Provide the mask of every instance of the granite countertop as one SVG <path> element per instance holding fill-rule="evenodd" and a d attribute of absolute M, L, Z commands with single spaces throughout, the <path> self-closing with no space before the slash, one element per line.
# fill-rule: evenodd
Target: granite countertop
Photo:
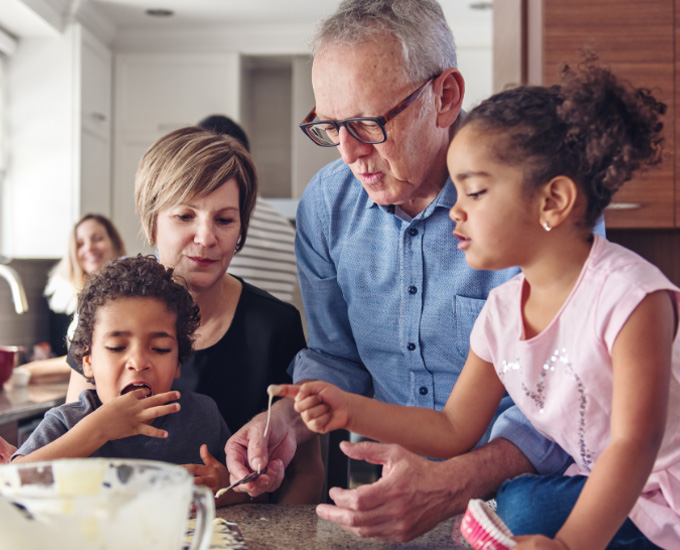
<path fill-rule="evenodd" d="M 319 518 L 316 514 L 314 505 L 300 505 L 244 504 L 216 509 L 216 516 L 237 524 L 245 541 L 248 550 L 299 549 L 311 550 L 396 549 L 410 550 L 421 549 L 443 549 L 463 550 L 469 547 L 460 542 L 459 528 L 461 517 L 456 517 L 441 523 L 436 528 L 412 541 L 405 543 L 393 543 L 359 537 L 346 531 L 334 524 Z M 455 541 L 451 538 L 455 526 Z"/>
<path fill-rule="evenodd" d="M 67 390 L 68 383 L 33 385 L 14 388 L 6 383 L 0 394 L 0 424 L 21 420 L 42 414 L 51 408 L 64 403 Z"/>

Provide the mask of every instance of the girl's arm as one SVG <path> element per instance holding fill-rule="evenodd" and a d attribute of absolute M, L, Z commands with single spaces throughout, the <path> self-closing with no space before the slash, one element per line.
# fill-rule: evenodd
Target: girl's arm
<path fill-rule="evenodd" d="M 467 451 L 477 443 L 490 423 L 505 391 L 492 366 L 470 351 L 466 363 L 442 412 L 431 409 L 393 405 L 342 391 L 333 385 L 322 382 L 310 382 L 299 386 L 284 386 L 279 394 L 295 398 L 295 408 L 310 429 L 321 433 L 343 428 L 382 442 L 400 444 L 414 453 L 435 458 L 449 458 Z"/>
<path fill-rule="evenodd" d="M 617 337 L 612 351 L 613 371 L 613 399 L 611 423 L 611 440 L 597 461 L 572 512 L 556 537 L 571 550 L 582 548 L 605 548 L 627 517 L 639 496 L 652 469 L 664 434 L 671 367 L 672 344 L 677 328 L 677 322 L 669 294 L 663 290 L 647 296 L 633 312 Z"/>

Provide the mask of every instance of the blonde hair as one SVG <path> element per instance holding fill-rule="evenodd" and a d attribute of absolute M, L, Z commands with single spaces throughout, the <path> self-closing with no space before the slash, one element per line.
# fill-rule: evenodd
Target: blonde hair
<path fill-rule="evenodd" d="M 124 242 L 114 224 L 104 215 L 88 213 L 83 216 L 73 227 L 69 235 L 66 255 L 50 270 L 48 281 L 45 292 L 45 296 L 50 297 L 50 307 L 55 311 L 62 311 L 70 314 L 74 312 L 76 294 L 84 285 L 87 275 L 78 261 L 77 256 L 77 231 L 79 226 L 86 221 L 92 220 L 100 224 L 105 230 L 112 243 L 115 257 L 119 258 L 126 254 Z"/>
<path fill-rule="evenodd" d="M 235 250 L 240 251 L 245 242 L 249 220 L 255 203 L 257 188 L 256 172 L 248 152 L 236 139 L 225 135 L 219 135 L 198 127 L 186 127 L 174 131 L 161 138 L 148 149 L 141 159 L 135 178 L 135 196 L 136 208 L 141 220 L 143 230 L 150 244 L 154 244 L 156 240 L 156 223 L 159 213 L 166 209 L 209 194 L 231 179 L 235 179 L 239 190 L 240 234 Z"/>

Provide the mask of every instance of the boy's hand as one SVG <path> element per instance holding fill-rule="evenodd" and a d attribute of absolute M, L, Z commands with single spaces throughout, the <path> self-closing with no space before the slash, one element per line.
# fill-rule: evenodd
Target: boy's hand
<path fill-rule="evenodd" d="M 294 408 L 300 415 L 309 430 L 320 433 L 326 433 L 334 430 L 348 428 L 349 418 L 347 393 L 333 385 L 325 382 L 314 381 L 305 383 L 300 386 L 296 385 L 281 385 L 277 387 L 277 395 L 294 398 L 295 402 Z"/>
<path fill-rule="evenodd" d="M 182 466 L 195 476 L 194 484 L 205 486 L 215 493 L 220 489 L 229 485 L 229 473 L 225 465 L 220 462 L 211 455 L 206 444 L 202 444 L 200 448 L 200 455 L 204 464 L 186 464 Z"/>
<path fill-rule="evenodd" d="M 115 398 L 104 404 L 91 415 L 96 416 L 102 432 L 107 441 L 119 439 L 140 434 L 158 438 L 167 438 L 168 432 L 151 426 L 151 422 L 156 418 L 180 411 L 179 403 L 166 404 L 167 402 L 178 400 L 181 395 L 176 391 L 171 391 L 145 398 L 145 390 L 139 389 Z"/>

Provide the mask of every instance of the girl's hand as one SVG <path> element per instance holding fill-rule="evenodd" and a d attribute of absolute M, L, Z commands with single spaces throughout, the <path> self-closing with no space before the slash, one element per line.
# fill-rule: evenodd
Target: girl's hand
<path fill-rule="evenodd" d="M 570 550 L 567 545 L 558 539 L 553 539 L 540 535 L 529 535 L 525 536 L 518 536 L 513 538 L 518 544 L 513 548 L 516 550 Z"/>
<path fill-rule="evenodd" d="M 101 430 L 107 441 L 119 439 L 140 434 L 158 438 L 167 438 L 168 432 L 151 426 L 151 422 L 156 418 L 179 411 L 180 407 L 179 403 L 165 404 L 170 401 L 178 400 L 180 396 L 179 392 L 172 391 L 145 398 L 145 391 L 140 389 L 128 393 L 115 398 L 104 404 L 92 414 L 96 417 Z"/>
<path fill-rule="evenodd" d="M 202 444 L 200 448 L 200 454 L 203 464 L 186 464 L 182 466 L 195 476 L 194 481 L 196 485 L 201 485 L 205 486 L 215 493 L 220 489 L 229 485 L 229 473 L 226 466 L 213 457 L 209 451 L 206 444 Z"/>
<path fill-rule="evenodd" d="M 282 385 L 278 387 L 277 395 L 291 397 L 295 399 L 294 409 L 298 412 L 308 428 L 312 431 L 320 433 L 326 433 L 334 430 L 346 428 L 349 420 L 348 405 L 348 394 L 335 386 L 326 382 L 314 381 L 305 383 L 300 386 L 294 385 Z"/>

